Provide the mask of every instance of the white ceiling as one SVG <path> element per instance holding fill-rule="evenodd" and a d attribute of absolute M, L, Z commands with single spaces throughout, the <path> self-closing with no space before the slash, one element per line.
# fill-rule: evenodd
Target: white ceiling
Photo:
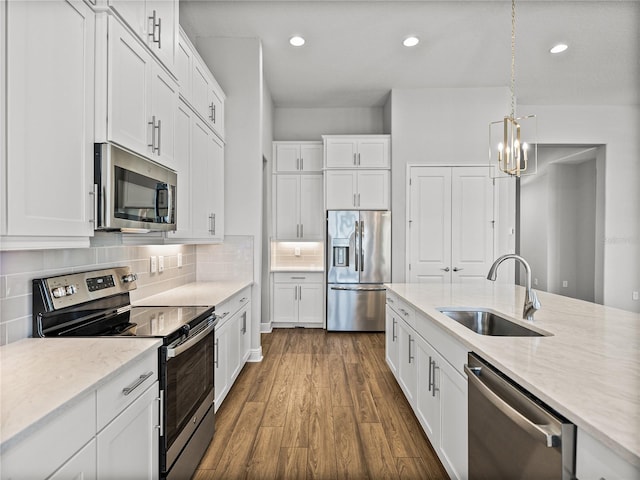
<path fill-rule="evenodd" d="M 180 21 L 190 37 L 209 36 L 259 37 L 262 41 L 265 77 L 276 107 L 359 107 L 382 106 L 392 88 L 508 86 L 510 77 L 511 2 L 502 0 L 474 1 L 333 0 L 311 1 L 180 0 Z M 520 104 L 640 104 L 640 1 L 556 1 L 518 0 L 516 8 L 516 96 Z M 304 48 L 289 47 L 288 37 L 299 33 L 308 40 Z M 420 36 L 421 43 L 411 50 L 400 43 L 409 34 Z M 567 43 L 570 49 L 562 55 L 550 55 L 549 48 L 559 42 Z"/>

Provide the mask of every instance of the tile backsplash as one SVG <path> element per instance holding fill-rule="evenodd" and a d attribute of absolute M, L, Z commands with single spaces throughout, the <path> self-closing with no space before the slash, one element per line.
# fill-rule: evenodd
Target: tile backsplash
<path fill-rule="evenodd" d="M 97 246 L 80 249 L 11 251 L 0 252 L 0 346 L 32 335 L 32 279 L 115 266 L 129 265 L 138 276 L 137 289 L 131 293 L 132 300 L 137 300 L 197 280 L 237 280 L 253 278 L 253 236 L 225 237 L 225 243 L 220 245 L 163 245 L 141 246 Z M 150 256 L 164 256 L 164 271 L 160 273 L 150 273 Z M 182 266 L 178 267 L 178 253 L 182 254 Z"/>
<path fill-rule="evenodd" d="M 279 242 L 275 241 L 271 243 L 271 269 L 301 268 L 322 269 L 324 264 L 324 242 Z"/>

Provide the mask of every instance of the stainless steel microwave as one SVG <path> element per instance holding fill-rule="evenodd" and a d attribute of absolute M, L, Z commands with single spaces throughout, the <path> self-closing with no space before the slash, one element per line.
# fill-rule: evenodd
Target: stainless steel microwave
<path fill-rule="evenodd" d="M 117 231 L 139 233 L 154 231 L 168 231 L 176 229 L 176 195 L 177 173 L 165 167 L 133 153 L 108 143 L 96 143 L 94 150 L 94 181 L 96 230 Z"/>

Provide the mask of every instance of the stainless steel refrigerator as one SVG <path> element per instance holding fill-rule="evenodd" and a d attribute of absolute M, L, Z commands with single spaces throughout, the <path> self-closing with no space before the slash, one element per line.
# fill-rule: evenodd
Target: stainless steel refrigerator
<path fill-rule="evenodd" d="M 383 283 L 391 281 L 391 211 L 327 211 L 327 331 L 385 331 L 385 290 Z"/>

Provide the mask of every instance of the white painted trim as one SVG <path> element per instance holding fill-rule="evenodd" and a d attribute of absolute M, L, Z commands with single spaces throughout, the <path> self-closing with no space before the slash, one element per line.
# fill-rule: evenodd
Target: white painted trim
<path fill-rule="evenodd" d="M 263 360 L 262 347 L 260 346 L 259 348 L 253 349 L 250 350 L 250 354 L 247 360 L 247 362 L 256 363 L 256 362 L 260 362 Z"/>
<path fill-rule="evenodd" d="M 271 322 L 267 322 L 269 323 L 261 323 L 260 326 L 260 333 L 271 333 L 272 331 L 272 326 Z"/>

